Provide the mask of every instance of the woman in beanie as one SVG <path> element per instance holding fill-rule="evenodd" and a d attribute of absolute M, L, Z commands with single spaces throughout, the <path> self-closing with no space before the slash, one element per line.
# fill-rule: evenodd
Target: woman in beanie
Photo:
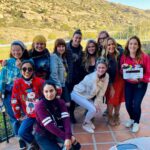
<path fill-rule="evenodd" d="M 42 90 L 42 86 L 44 82 L 44 80 L 35 76 L 34 73 L 34 64 L 32 60 L 26 60 L 22 62 L 21 67 L 21 74 L 22 76 L 16 80 L 15 79 L 14 85 L 12 91 L 11 103 L 13 110 L 15 118 L 18 120 L 17 136 L 21 139 L 19 140 L 20 144 L 20 149 L 24 150 L 25 148 L 26 150 L 27 146 L 29 147 L 28 150 L 35 150 L 34 145 L 34 136 L 32 135 L 33 125 L 35 122 L 35 110 L 34 112 L 35 105 L 39 100 L 42 95 L 41 90 Z"/>
<path fill-rule="evenodd" d="M 82 35 L 81 30 L 79 29 L 75 31 L 73 35 L 72 40 L 68 43 L 67 44 L 67 52 L 66 59 L 67 57 L 68 67 L 69 79 L 67 84 L 69 91 L 70 92 L 71 92 L 75 84 L 78 84 L 82 79 L 82 72 L 83 70 L 81 65 L 82 65 L 83 52 L 82 48 L 83 49 L 81 45 Z M 71 119 L 72 123 L 75 123 L 76 121 L 74 117 L 74 114 L 75 104 L 72 100 L 71 105 L 71 109 L 70 107 L 71 113 L 70 111 Z"/>
<path fill-rule="evenodd" d="M 49 78 L 50 72 L 50 54 L 47 48 L 46 47 L 46 38 L 42 35 L 38 35 L 33 38 L 32 48 L 29 52 L 30 57 L 33 59 L 35 66 L 35 72 L 36 76 L 40 77 L 47 80 Z"/>
<path fill-rule="evenodd" d="M 4 62 L 6 63 L 3 67 L 1 71 L 0 78 L 0 101 L 3 101 L 3 103 L 10 118 L 11 125 L 13 126 L 16 121 L 14 114 L 12 110 L 11 103 L 10 103 L 12 91 L 13 84 L 15 79 L 21 76 L 20 71 L 20 65 L 23 60 L 29 58 L 28 53 L 26 49 L 26 47 L 22 41 L 14 41 L 11 43 L 10 58 Z M 14 129 L 14 134 L 15 132 L 15 127 Z"/>

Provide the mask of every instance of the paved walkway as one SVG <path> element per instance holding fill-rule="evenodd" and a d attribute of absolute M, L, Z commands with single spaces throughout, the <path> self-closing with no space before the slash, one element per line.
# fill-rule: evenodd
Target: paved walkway
<path fill-rule="evenodd" d="M 125 108 L 124 104 L 122 104 L 121 109 L 120 117 L 121 119 L 121 123 L 120 125 L 116 127 L 112 127 L 108 125 L 107 124 L 106 120 L 102 117 L 102 113 L 105 109 L 105 105 L 103 104 L 101 108 L 101 113 L 95 117 L 94 124 L 96 125 L 96 129 L 94 134 L 89 134 L 84 131 L 81 126 L 83 120 L 83 116 L 84 110 L 80 108 L 77 108 L 76 113 L 76 117 L 78 121 L 78 123 L 77 124 L 72 126 L 72 127 L 74 134 L 79 141 L 81 142 L 82 146 L 82 150 L 107 150 L 112 146 L 121 141 L 132 138 L 146 136 L 150 136 L 150 84 L 149 87 L 143 101 L 142 106 L 142 113 L 140 127 L 141 127 L 139 132 L 135 134 L 131 133 L 129 129 L 125 128 L 124 125 L 125 121 L 128 119 L 128 115 Z M 18 146 L 17 141 L 15 138 L 11 138 L 10 141 L 10 143 L 8 145 L 6 142 L 0 143 L 0 150 L 18 150 Z"/>

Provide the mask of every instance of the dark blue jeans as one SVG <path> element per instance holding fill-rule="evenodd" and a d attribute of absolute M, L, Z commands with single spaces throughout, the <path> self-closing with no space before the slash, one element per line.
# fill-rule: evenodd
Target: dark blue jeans
<path fill-rule="evenodd" d="M 12 126 L 14 134 L 16 135 L 17 130 L 16 123 L 18 122 L 14 115 L 14 113 L 12 109 L 11 102 L 11 92 L 7 92 L 5 95 L 5 99 L 4 97 L 3 103 L 5 107 L 7 113 L 10 119 L 10 122 Z"/>
<path fill-rule="evenodd" d="M 57 138 L 53 138 L 49 135 L 47 135 L 43 133 L 38 133 L 36 132 L 34 136 L 36 141 L 39 146 L 41 150 L 61 150 L 61 148 L 58 144 Z"/>
<path fill-rule="evenodd" d="M 131 83 L 126 81 L 125 86 L 125 102 L 127 111 L 130 117 L 130 119 L 134 120 L 135 123 L 139 123 L 141 115 L 141 105 L 142 101 L 147 89 L 147 85 L 149 84 L 142 82 L 135 84 Z"/>
<path fill-rule="evenodd" d="M 23 120 L 20 124 L 19 126 L 18 124 L 18 134 L 17 135 L 22 139 L 28 143 L 30 144 L 34 141 L 34 137 L 32 133 L 33 129 L 33 126 L 35 122 L 35 118 L 27 118 Z"/>

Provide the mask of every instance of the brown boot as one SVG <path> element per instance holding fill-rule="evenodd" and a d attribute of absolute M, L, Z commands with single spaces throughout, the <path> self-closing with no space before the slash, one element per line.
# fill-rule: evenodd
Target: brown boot
<path fill-rule="evenodd" d="M 109 115 L 108 118 L 108 124 L 111 126 L 115 126 L 115 124 L 114 119 L 112 115 Z"/>
<path fill-rule="evenodd" d="M 120 125 L 120 119 L 119 114 L 114 114 L 114 121 L 115 125 Z"/>

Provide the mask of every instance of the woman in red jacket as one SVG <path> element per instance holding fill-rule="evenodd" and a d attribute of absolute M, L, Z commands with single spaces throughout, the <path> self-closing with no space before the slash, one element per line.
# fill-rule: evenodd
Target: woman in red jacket
<path fill-rule="evenodd" d="M 44 80 L 40 78 L 34 76 L 34 65 L 32 61 L 30 60 L 26 60 L 22 62 L 21 69 L 22 78 L 15 80 L 12 92 L 12 95 L 11 102 L 15 117 L 20 123 L 20 125 L 18 125 L 18 135 L 19 137 L 22 141 L 22 145 L 21 149 L 26 149 L 26 145 L 29 145 L 29 150 L 34 150 L 33 145 L 34 138 L 32 134 L 33 126 L 33 125 L 35 121 L 35 110 L 34 112 L 35 105 L 39 100 L 42 94 L 41 91 Z M 21 114 L 23 113 L 24 115 Z"/>
<path fill-rule="evenodd" d="M 139 130 L 139 125 L 141 114 L 141 105 L 142 101 L 147 89 L 148 82 L 150 82 L 150 69 L 148 65 L 148 64 L 150 61 L 150 57 L 141 50 L 141 44 L 140 40 L 137 36 L 133 36 L 128 40 L 126 45 L 125 48 L 124 54 L 121 59 L 121 63 L 122 69 L 128 67 L 132 68 L 141 67 L 143 68 L 143 78 L 135 78 L 134 74 L 133 76 L 132 74 L 132 78 L 126 79 L 125 86 L 125 100 L 126 108 L 130 118 L 130 120 L 126 122 L 125 126 L 128 127 L 132 127 L 131 131 L 134 132 L 140 131 Z"/>

